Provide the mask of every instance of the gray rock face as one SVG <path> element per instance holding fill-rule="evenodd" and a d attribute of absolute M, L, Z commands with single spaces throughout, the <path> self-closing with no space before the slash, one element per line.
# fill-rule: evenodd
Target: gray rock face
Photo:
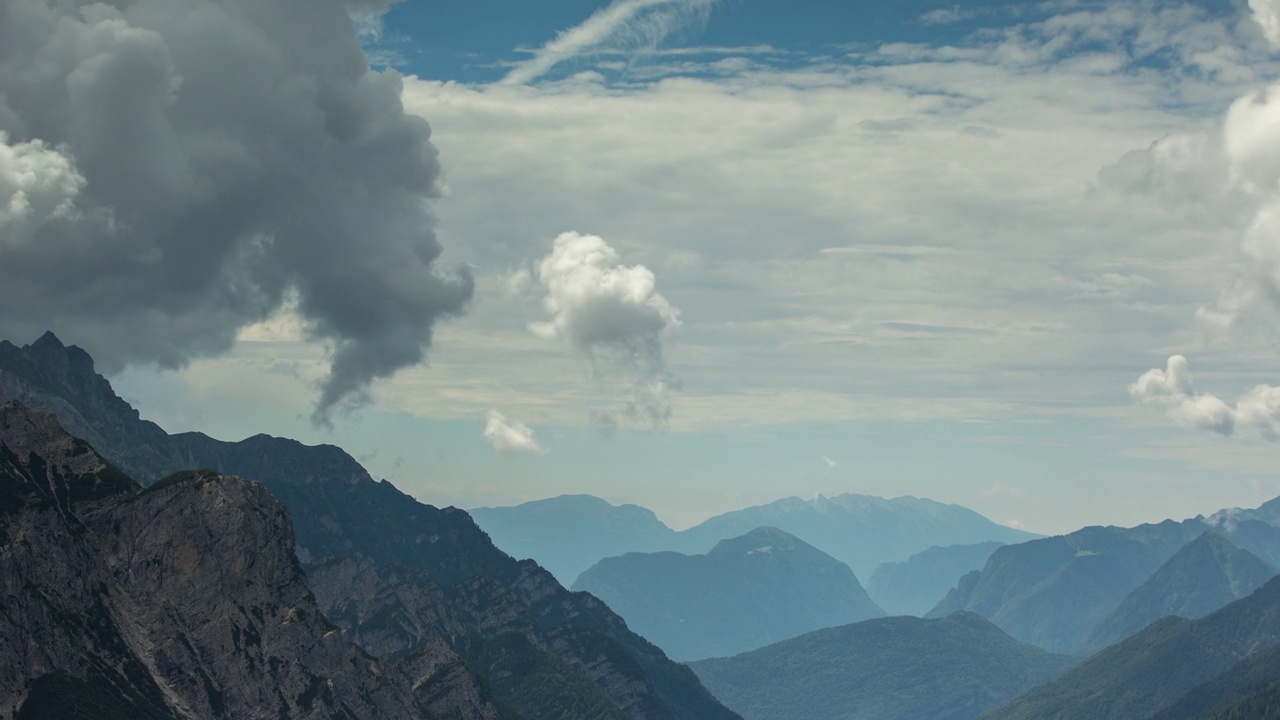
<path fill-rule="evenodd" d="M 65 703 L 79 703 L 90 710 L 101 705 L 139 717 L 404 718 L 422 716 L 406 683 L 360 650 L 320 614 L 293 552 L 287 511 L 259 484 L 210 472 L 185 473 L 143 491 L 79 440 L 69 437 L 52 418 L 11 402 L 0 408 L 1 575 L 5 600 L 0 618 L 0 651 L 7 660 L 0 676 L 0 716 L 12 717 Z"/>

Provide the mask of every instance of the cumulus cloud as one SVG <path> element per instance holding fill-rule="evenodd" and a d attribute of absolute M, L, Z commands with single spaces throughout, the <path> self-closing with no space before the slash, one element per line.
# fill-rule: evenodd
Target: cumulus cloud
<path fill-rule="evenodd" d="M 502 81 L 508 84 L 525 84 L 542 77 L 559 64 L 585 54 L 637 48 L 653 48 L 673 32 L 694 22 L 704 23 L 717 0 L 617 0 L 595 12 L 584 22 L 559 34 L 556 38 L 535 51 L 531 59 L 514 67 Z"/>
<path fill-rule="evenodd" d="M 368 70 L 349 14 L 381 12 L 383 0 L 118 0 L 96 4 L 8 0 L 0 5 L 0 308 L 0 333 L 19 340 L 50 329 L 90 350 L 110 371 L 135 361 L 173 367 L 229 349 L 239 329 L 263 319 L 292 297 L 310 336 L 331 348 L 330 371 L 321 386 L 315 419 L 326 423 L 333 407 L 362 400 L 371 381 L 423 361 L 437 319 L 464 311 L 474 289 L 468 270 L 442 266 L 428 201 L 440 191 L 440 169 L 427 122 L 402 110 L 399 75 Z"/>
<path fill-rule="evenodd" d="M 1280 3 L 1275 0 L 1248 0 L 1255 19 L 1262 28 L 1269 41 L 1273 44 L 1280 45 Z"/>
<path fill-rule="evenodd" d="M 1129 393 L 1138 402 L 1163 408 L 1168 416 L 1183 428 L 1205 430 L 1228 436 L 1241 427 L 1253 428 L 1269 441 L 1280 439 L 1280 388 L 1266 385 L 1258 385 L 1243 395 L 1232 405 L 1214 395 L 1196 393 L 1193 388 L 1188 362 L 1181 354 L 1169 358 L 1165 369 L 1152 369 L 1145 373 L 1134 383 L 1129 386 Z"/>
<path fill-rule="evenodd" d="M 543 305 L 552 319 L 530 325 L 530 330 L 539 337 L 564 339 L 590 363 L 594 375 L 603 380 L 621 376 L 630 388 L 619 414 L 623 419 L 644 427 L 660 427 L 671 415 L 670 391 L 678 388 L 678 380 L 666 367 L 663 350 L 664 337 L 680 325 L 680 311 L 656 290 L 656 275 L 643 265 L 624 266 L 617 252 L 598 236 L 567 232 L 555 238 L 552 251 L 536 266 L 536 278 L 544 295 Z M 608 426 L 619 419 L 598 411 L 596 415 Z"/>
<path fill-rule="evenodd" d="M 1196 315 L 1205 327 L 1219 332 L 1231 329 L 1243 315 L 1264 308 L 1280 308 L 1280 82 L 1237 98 L 1230 106 L 1217 132 L 1175 134 L 1157 141 L 1146 150 L 1130 153 L 1101 173 L 1102 183 L 1128 191 L 1148 193 L 1185 212 L 1207 213 L 1229 223 L 1238 223 L 1243 229 L 1239 246 L 1241 265 L 1247 269 L 1219 294 L 1215 302 L 1202 306 Z M 1253 17 L 1274 49 L 1280 47 L 1280 3 L 1273 0 L 1250 0 Z"/>
<path fill-rule="evenodd" d="M 500 454 L 540 453 L 544 451 L 535 439 L 533 430 L 526 425 L 518 421 L 512 420 L 496 410 L 490 410 L 487 415 L 486 424 L 482 433 L 483 438 Z"/>

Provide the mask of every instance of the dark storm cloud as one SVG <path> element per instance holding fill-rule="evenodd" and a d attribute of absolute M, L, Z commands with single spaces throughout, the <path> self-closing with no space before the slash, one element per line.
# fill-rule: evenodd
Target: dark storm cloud
<path fill-rule="evenodd" d="M 466 269 L 441 267 L 428 198 L 438 194 L 440 169 L 427 122 L 403 112 L 398 74 L 369 72 L 348 13 L 381 11 L 388 3 L 376 0 L 116 0 L 106 3 L 42 0 L 3 0 L 0 11 L 0 332 L 18 341 L 51 329 L 92 351 L 109 368 L 136 361 L 172 366 L 229 349 L 239 328 L 263 318 L 293 297 L 312 335 L 333 347 L 332 362 L 316 411 L 322 422 L 336 404 L 360 400 L 371 381 L 423 360 L 437 318 L 464 311 L 474 286 Z"/>

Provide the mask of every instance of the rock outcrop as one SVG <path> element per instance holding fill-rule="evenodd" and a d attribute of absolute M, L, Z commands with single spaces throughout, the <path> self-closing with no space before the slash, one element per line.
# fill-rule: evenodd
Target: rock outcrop
<path fill-rule="evenodd" d="M 260 484 L 210 471 L 180 473 L 145 490 L 59 426 L 52 415 L 34 412 L 14 400 L 0 407 L 0 582 L 4 592 L 0 619 L 0 717 L 250 718 L 255 717 L 326 718 L 334 717 L 395 718 L 428 717 L 402 678 L 362 651 L 321 614 L 293 551 L 292 531 L 286 509 Z"/>

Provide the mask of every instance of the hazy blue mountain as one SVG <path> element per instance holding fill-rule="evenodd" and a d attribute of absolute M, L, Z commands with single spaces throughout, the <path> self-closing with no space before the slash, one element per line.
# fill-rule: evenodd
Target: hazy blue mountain
<path fill-rule="evenodd" d="M 651 510 L 632 504 L 616 506 L 591 495 L 564 495 L 510 507 L 483 507 L 470 510 L 471 517 L 490 537 L 495 545 L 518 559 L 531 558 L 548 570 L 565 586 L 571 585 L 582 572 L 603 558 L 631 552 L 650 552 L 671 548 L 676 533 L 659 520 Z"/>
<path fill-rule="evenodd" d="M 873 600 L 890 615 L 908 615 L 923 616 L 939 603 L 964 575 L 982 568 L 992 553 L 1005 543 L 991 542 L 967 545 L 934 546 L 918 553 L 903 561 L 881 564 L 866 582 L 866 590 Z"/>
<path fill-rule="evenodd" d="M 819 628 L 840 625 L 883 615 L 847 566 L 789 534 L 775 528 L 758 528 L 740 537 L 719 542 L 708 554 L 691 556 L 673 552 L 635 553 L 604 559 L 582 574 L 572 588 L 597 595 L 628 622 L 628 626 L 678 660 L 724 656 L 763 646 Z"/>
<path fill-rule="evenodd" d="M 881 563 L 901 561 L 932 546 L 971 544 L 992 541 L 1019 543 L 1039 536 L 995 523 L 977 513 L 962 506 L 907 496 L 890 499 L 854 494 L 845 494 L 830 498 L 820 497 L 808 501 L 794 497 L 719 515 L 678 534 L 678 546 L 673 549 L 692 554 L 705 552 L 722 539 L 739 536 L 755 528 L 765 526 L 777 527 L 799 538 L 850 566 L 859 578 L 867 578 Z"/>
<path fill-rule="evenodd" d="M 1238 548 L 1216 532 L 1208 531 L 1178 551 L 1147 580 L 1127 596 L 1113 612 L 1091 631 L 1078 649 L 1078 654 L 1089 654 L 1131 636 L 1159 618 L 1170 615 L 1193 619 L 1209 614 L 1230 602 L 1249 595 L 1276 574 L 1276 570 L 1248 551 Z"/>
<path fill-rule="evenodd" d="M 989 542 L 1017 543 L 1039 536 L 999 525 L 964 507 L 911 497 L 888 499 L 847 493 L 836 497 L 808 500 L 792 497 L 719 515 L 683 532 L 672 531 L 647 509 L 632 505 L 617 506 L 588 495 L 563 496 L 502 508 L 478 508 L 470 512 L 499 548 L 518 558 L 533 558 L 567 584 L 598 560 L 631 552 L 674 551 L 690 555 L 705 554 L 721 540 L 737 537 L 761 526 L 776 527 L 792 534 L 850 566 L 859 578 L 867 578 L 881 563 L 902 561 L 930 547 Z"/>
<path fill-rule="evenodd" d="M 1135 635 L 1092 656 L 1056 680 L 1039 686 L 983 717 L 989 720 L 1144 720 L 1178 701 L 1187 693 L 1218 676 L 1245 657 L 1280 642 L 1280 578 L 1274 578 L 1252 594 L 1197 620 L 1170 617 L 1163 618 Z"/>
<path fill-rule="evenodd" d="M 1185 544 L 1207 530 L 1199 521 L 1167 522 L 1133 528 L 1088 527 L 1069 534 L 999 548 L 992 554 L 982 570 L 965 576 L 927 616 L 942 617 L 963 609 L 986 617 L 1014 637 L 1056 652 L 1067 652 L 1078 646 L 1089 632 L 1119 606 L 1121 601 Z"/>
<path fill-rule="evenodd" d="M 951 617 L 929 620 L 910 617 L 891 617 L 820 630 L 735 657 L 694 662 L 690 665 L 717 697 L 748 720 L 904 720 L 913 719 L 966 720 L 1031 687 L 1055 677 L 1070 667 L 1072 660 L 1014 640 L 987 621 L 972 613 L 959 613 Z"/>

